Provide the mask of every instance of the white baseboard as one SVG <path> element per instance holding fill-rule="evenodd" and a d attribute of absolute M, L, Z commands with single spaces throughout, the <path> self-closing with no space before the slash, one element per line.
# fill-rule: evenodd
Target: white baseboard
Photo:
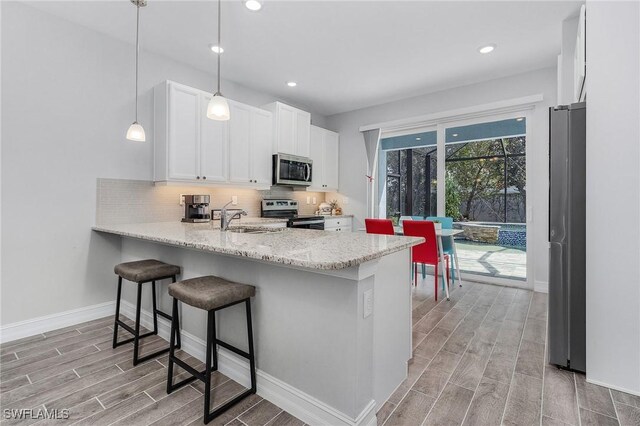
<path fill-rule="evenodd" d="M 376 424 L 376 404 L 373 399 L 355 419 L 331 407 L 298 389 L 258 369 L 256 370 L 257 394 L 276 405 L 310 425 L 361 426 L 372 426 Z M 250 385 L 248 361 L 223 348 L 218 348 L 218 369 L 223 374 L 246 387 Z M 203 362 L 205 358 L 205 341 L 185 331 L 181 331 L 182 350 Z M 158 321 L 158 335 L 168 341 L 170 334 L 170 322 L 159 316 Z M 131 319 L 135 319 L 135 305 L 123 300 L 121 304 L 121 314 Z M 153 328 L 153 317 L 148 311 L 142 310 L 141 315 L 141 324 L 147 328 Z"/>
<path fill-rule="evenodd" d="M 587 376 L 586 381 L 589 383 L 601 386 L 622 392 L 637 396 L 640 396 L 640 392 L 636 390 L 631 390 L 599 381 L 590 379 L 587 374 Z"/>
<path fill-rule="evenodd" d="M 547 281 L 534 280 L 534 290 L 535 292 L 548 293 L 549 285 Z"/>
<path fill-rule="evenodd" d="M 85 307 L 31 319 L 0 326 L 0 343 L 4 343 L 22 338 L 31 336 L 101 318 L 114 315 L 115 311 L 115 301 Z"/>

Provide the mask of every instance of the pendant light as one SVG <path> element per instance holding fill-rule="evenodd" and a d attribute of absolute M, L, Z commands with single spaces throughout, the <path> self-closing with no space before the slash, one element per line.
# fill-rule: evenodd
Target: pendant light
<path fill-rule="evenodd" d="M 134 141 L 145 141 L 146 139 L 145 132 L 142 126 L 138 122 L 138 80 L 139 42 L 139 21 L 140 7 L 146 6 L 146 0 L 130 0 L 136 7 L 136 48 L 135 71 L 135 120 L 129 128 L 126 134 L 126 139 Z"/>
<path fill-rule="evenodd" d="M 220 64 L 222 51 L 221 53 L 217 53 L 217 90 L 209 102 L 207 108 L 207 117 L 214 120 L 222 121 L 226 121 L 230 119 L 230 113 L 228 101 L 223 97 L 220 91 L 220 83 L 221 79 Z M 221 47 L 220 41 L 221 29 L 221 0 L 218 0 L 218 38 L 217 47 Z"/>

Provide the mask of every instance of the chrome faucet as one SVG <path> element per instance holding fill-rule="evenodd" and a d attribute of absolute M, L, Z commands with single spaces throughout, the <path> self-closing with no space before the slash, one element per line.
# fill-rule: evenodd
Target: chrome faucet
<path fill-rule="evenodd" d="M 242 215 L 246 216 L 247 212 L 243 210 L 235 213 L 229 217 L 227 214 L 227 210 L 226 207 L 234 201 L 230 201 L 221 208 L 221 214 L 220 221 L 221 219 L 220 231 L 227 231 L 233 219 L 239 219 Z"/>

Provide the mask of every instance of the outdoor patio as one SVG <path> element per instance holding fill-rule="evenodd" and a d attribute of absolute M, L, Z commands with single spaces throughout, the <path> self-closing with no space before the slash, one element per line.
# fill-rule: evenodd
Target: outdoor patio
<path fill-rule="evenodd" d="M 505 247 L 483 243 L 472 242 L 467 240 L 456 240 L 456 245 L 461 268 L 463 272 L 495 277 L 520 280 L 526 280 L 526 250 L 522 248 Z"/>

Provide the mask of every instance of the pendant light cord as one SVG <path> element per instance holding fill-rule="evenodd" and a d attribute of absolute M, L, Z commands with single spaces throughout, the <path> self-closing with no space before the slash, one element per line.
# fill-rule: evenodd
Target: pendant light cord
<path fill-rule="evenodd" d="M 220 71 L 221 67 L 220 62 L 221 62 L 220 57 L 222 53 L 221 50 L 221 46 L 220 42 L 221 38 L 221 0 L 218 0 L 218 47 L 220 51 L 218 52 L 217 56 L 217 90 L 216 94 L 221 96 L 220 87 Z"/>
<path fill-rule="evenodd" d="M 135 83 L 135 89 L 136 93 L 135 100 L 135 121 L 138 122 L 138 76 L 139 70 L 138 72 L 139 67 L 138 63 L 139 51 L 139 19 L 140 5 L 139 0 L 136 3 L 137 10 L 136 15 L 136 53 L 135 70 L 136 74 Z"/>

